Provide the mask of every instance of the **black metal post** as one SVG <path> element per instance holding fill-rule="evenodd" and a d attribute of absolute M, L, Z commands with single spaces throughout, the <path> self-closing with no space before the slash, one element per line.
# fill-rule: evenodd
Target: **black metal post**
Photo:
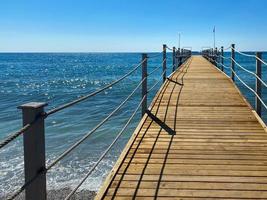
<path fill-rule="evenodd" d="M 142 103 L 142 115 L 143 117 L 147 109 L 147 55 L 148 54 L 144 53 L 142 55 L 142 82 L 143 80 L 142 87 L 142 99 L 144 98 L 143 102 Z"/>
<path fill-rule="evenodd" d="M 262 92 L 262 84 L 260 80 L 256 77 L 255 76 L 256 80 L 256 91 L 257 95 L 261 98 Z M 261 116 L 261 103 L 258 97 L 256 95 L 255 100 L 255 108 L 258 115 Z M 261 73 L 262 75 L 261 70 L 262 66 L 260 65 L 262 65 L 261 61 L 256 58 L 256 69 L 256 73 L 259 78 L 261 78 Z M 256 57 L 258 57 L 260 60 L 262 57 L 262 53 L 260 52 L 256 52 Z"/>
<path fill-rule="evenodd" d="M 173 61 L 172 72 L 174 72 L 175 68 L 175 63 L 176 57 L 175 53 L 176 55 L 176 49 L 177 48 L 173 47 Z"/>
<path fill-rule="evenodd" d="M 163 84 L 165 82 L 166 78 L 166 67 L 167 69 L 166 64 L 166 58 L 167 60 L 166 55 L 166 46 L 167 48 L 166 44 L 163 44 Z"/>
<path fill-rule="evenodd" d="M 45 169 L 46 165 L 45 158 L 45 134 L 44 119 L 40 118 L 26 131 L 25 131 L 23 135 L 24 151 L 24 165 L 25 179 L 25 183 L 32 181 L 36 176 L 40 172 Z M 25 200 L 46 200 L 46 175 L 47 174 L 43 173 L 30 184 L 25 190 Z M 23 119 L 23 126 L 33 122 L 40 116 L 40 114 L 44 112 L 44 108 L 48 103 L 30 102 L 32 103 L 23 104 L 17 108 L 22 109 Z"/>
<path fill-rule="evenodd" d="M 223 59 L 224 55 L 224 48 L 222 45 L 221 50 L 221 70 L 224 71 L 224 65 L 223 67 L 224 63 L 224 57 Z"/>
<path fill-rule="evenodd" d="M 231 53 L 231 78 L 234 82 L 235 80 L 235 74 L 234 76 L 235 68 L 235 62 L 234 64 L 235 56 L 235 44 L 232 44 L 231 47 L 232 47 L 231 50 L 232 48 Z"/>

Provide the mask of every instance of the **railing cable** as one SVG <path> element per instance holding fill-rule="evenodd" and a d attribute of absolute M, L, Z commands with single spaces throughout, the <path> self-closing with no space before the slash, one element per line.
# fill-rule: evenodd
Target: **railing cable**
<path fill-rule="evenodd" d="M 148 72 L 148 76 L 149 76 L 159 69 L 160 68 L 161 68 L 163 64 L 166 60 L 166 57 L 161 63 L 159 66 L 154 69 L 149 73 Z"/>
<path fill-rule="evenodd" d="M 261 63 L 267 66 L 267 62 L 266 62 L 260 58 L 256 56 L 255 56 L 257 60 L 260 60 L 258 61 L 263 62 Z"/>
<path fill-rule="evenodd" d="M 241 52 L 242 51 L 239 51 L 235 48 L 231 47 L 231 49 L 232 49 L 236 52 L 244 56 L 249 57 L 255 58 L 261 62 L 265 65 L 267 66 L 267 62 L 266 62 L 260 58 L 255 55 L 253 55 Z"/>
<path fill-rule="evenodd" d="M 0 143 L 0 149 L 7 144 L 12 141 L 24 132 L 26 131 L 35 123 L 40 119 L 43 119 L 50 115 L 83 101 L 100 93 L 123 80 L 129 76 L 137 70 L 149 58 L 157 57 L 161 55 L 162 51 L 158 55 L 150 56 L 143 60 L 138 64 L 129 72 L 118 79 L 112 82 L 100 89 L 79 98 L 68 103 L 66 103 L 48 111 L 40 114 L 34 121 L 24 126 L 19 130 L 8 137 L 4 141 Z M 46 167 L 38 171 L 35 176 L 21 186 L 20 189 L 15 192 L 9 199 L 13 199 L 19 195 L 22 192 L 40 176 L 40 175 L 45 174 L 54 166 L 91 135 L 115 114 L 135 93 L 147 78 L 146 76 L 125 99 L 103 120 L 76 142 L 69 148 L 62 153 L 52 162 Z M 67 200 L 72 196 L 88 177 L 96 168 L 98 165 L 104 158 L 117 141 L 128 126 L 136 114 L 138 110 L 146 98 L 148 94 L 145 94 L 135 110 L 124 126 L 109 146 L 94 165 L 93 167 L 86 175 L 78 185 L 66 198 Z M 188 58 L 191 51 L 185 49 L 183 57 Z M 149 75 L 150 75 L 160 68 L 162 66 L 159 66 L 152 71 Z M 160 78 L 163 76 L 167 69 L 166 68 L 160 76 Z M 166 58 L 160 63 L 162 64 L 166 62 Z M 166 47 L 168 50 L 174 50 L 167 46 Z M 157 82 L 153 87 L 159 83 Z M 147 93 L 152 89 L 151 87 Z M 166 52 L 165 48 L 164 52 Z"/>
<path fill-rule="evenodd" d="M 234 74 L 245 87 L 247 87 L 247 90 L 248 88 L 251 92 L 255 93 L 254 94 L 259 100 L 265 108 L 267 111 L 267 107 L 265 103 L 264 102 L 256 92 L 250 87 L 236 74 L 234 70 L 231 69 L 231 70 Z"/>
<path fill-rule="evenodd" d="M 30 128 L 31 124 L 27 124 L 24 126 L 19 130 L 14 133 L 11 134 L 6 138 L 2 141 L 0 143 L 0 149 L 12 141 L 19 136 L 24 132 Z"/>
<path fill-rule="evenodd" d="M 60 106 L 47 112 L 47 116 L 62 110 L 80 102 L 84 100 L 94 96 L 102 92 L 107 89 L 123 80 L 130 75 L 136 71 L 146 60 L 145 58 L 143 61 L 138 64 L 135 68 L 120 78 L 104 87 L 94 92 L 77 99 L 73 101 Z"/>
<path fill-rule="evenodd" d="M 255 58 L 256 56 L 255 55 L 247 54 L 237 50 L 235 47 L 234 49 L 231 45 L 231 49 L 240 54 L 247 57 L 251 57 Z"/>
<path fill-rule="evenodd" d="M 27 187 L 28 186 L 42 174 L 47 172 L 49 170 L 62 159 L 67 155 L 80 144 L 91 135 L 107 121 L 126 103 L 133 95 L 146 79 L 146 78 L 142 80 L 127 98 L 115 109 L 103 120 L 97 125 L 89 132 L 73 145 L 68 149 L 64 152 L 55 160 L 44 169 L 29 181 L 25 183 L 22 187 L 11 196 L 8 200 L 11 200 L 18 196 L 21 192 L 25 190 Z"/>
<path fill-rule="evenodd" d="M 223 66 L 225 68 L 230 69 L 232 68 L 221 63 L 219 63 L 216 61 L 215 60 L 216 63 Z"/>
<path fill-rule="evenodd" d="M 159 52 L 156 52 L 155 55 L 148 55 L 147 59 L 148 58 L 155 58 L 161 56 L 162 56 L 163 51 Z"/>
<path fill-rule="evenodd" d="M 165 69 L 159 77 L 156 82 L 151 88 L 147 90 L 147 94 L 148 93 L 161 81 L 162 81 L 162 77 L 166 71 L 168 69 Z"/>
<path fill-rule="evenodd" d="M 48 165 L 47 170 L 51 169 L 53 166 L 66 156 L 74 149 L 85 140 L 90 136 L 107 121 L 125 104 L 133 95 L 146 79 L 147 78 L 144 78 L 131 93 L 119 106 L 115 109 L 103 120 L 90 131 L 80 139 L 68 149 L 62 153 L 59 157 L 50 164 Z"/>
<path fill-rule="evenodd" d="M 137 65 L 136 67 L 126 74 L 120 78 L 104 87 L 96 91 L 77 99 L 73 101 L 60 106 L 49 111 L 45 113 L 41 116 L 39 117 L 46 117 L 57 112 L 69 107 L 84 100 L 94 96 L 98 94 L 123 80 L 134 72 L 142 65 L 145 60 L 144 60 L 138 64 Z M 7 138 L 0 142 L 0 149 L 5 146 L 12 141 L 22 134 L 32 126 L 38 119 L 36 119 L 31 123 L 27 124 L 20 129 L 14 133 L 10 134 Z"/>
<path fill-rule="evenodd" d="M 166 45 L 166 48 L 171 51 L 172 51 L 174 50 Z"/>
<path fill-rule="evenodd" d="M 228 50 L 232 48 L 231 44 L 229 47 L 225 48 L 224 47 L 224 51 Z"/>
<path fill-rule="evenodd" d="M 120 137 L 124 131 L 125 131 L 128 126 L 139 109 L 146 96 L 147 95 L 145 95 L 140 102 L 135 110 L 131 116 L 128 120 L 127 122 L 121 130 L 116 137 L 105 151 L 100 157 L 98 160 L 86 175 L 82 180 L 72 191 L 65 199 L 66 200 L 70 199 L 70 198 L 84 182 L 88 177 L 95 169 L 98 165 L 100 163 L 110 150 Z"/>
<path fill-rule="evenodd" d="M 20 129 L 14 133 L 11 134 L 6 138 L 0 142 L 0 149 L 7 145 L 8 144 L 22 134 L 26 131 L 39 120 L 43 117 L 46 117 L 46 115 L 44 114 L 34 120 L 33 122 L 27 124 Z"/>
<path fill-rule="evenodd" d="M 267 87 L 267 84 L 255 73 L 251 71 L 246 69 L 247 68 L 242 67 L 238 62 L 237 63 L 235 59 L 231 58 L 231 59 L 238 67 L 242 69 L 248 73 L 252 74 L 253 75 L 266 87 Z"/>
<path fill-rule="evenodd" d="M 250 87 L 241 79 L 231 67 L 227 67 L 223 64 L 221 63 L 224 67 L 229 68 L 234 74 L 243 85 L 253 93 L 254 93 L 254 94 L 259 100 L 266 110 L 267 110 L 267 106 L 266 105 L 259 95 Z M 217 64 L 219 64 L 218 62 L 214 60 Z"/>
<path fill-rule="evenodd" d="M 220 55 L 219 56 L 215 55 L 215 57 L 220 57 L 226 59 L 231 60 L 231 57 L 227 57 Z"/>

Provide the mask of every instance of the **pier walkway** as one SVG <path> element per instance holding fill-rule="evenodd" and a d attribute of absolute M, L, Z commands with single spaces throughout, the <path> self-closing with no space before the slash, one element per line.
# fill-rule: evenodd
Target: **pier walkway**
<path fill-rule="evenodd" d="M 110 174 L 99 191 L 96 199 L 207 199 L 267 199 L 267 136 L 264 124 L 256 113 L 246 101 L 230 78 L 220 71 L 204 58 L 200 56 L 192 56 L 165 81 L 128 143 Z"/>

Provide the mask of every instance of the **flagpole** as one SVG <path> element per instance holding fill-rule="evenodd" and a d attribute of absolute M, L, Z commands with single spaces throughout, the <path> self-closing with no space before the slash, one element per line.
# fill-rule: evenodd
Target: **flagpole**
<path fill-rule="evenodd" d="M 213 33 L 214 45 L 214 50 L 216 45 L 215 42 L 215 32 L 216 30 L 214 25 Z"/>

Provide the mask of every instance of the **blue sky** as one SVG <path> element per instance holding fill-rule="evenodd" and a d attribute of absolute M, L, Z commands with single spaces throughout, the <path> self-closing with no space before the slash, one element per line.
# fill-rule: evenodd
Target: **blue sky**
<path fill-rule="evenodd" d="M 240 50 L 267 50 L 267 0 L 130 0 L 100 0 L 102 1 L 92 0 L 1 0 L 0 5 L 0 52 L 7 52 L 11 51 L 20 52 L 50 51 L 57 52 L 78 52 L 113 51 L 118 52 L 122 51 L 126 52 L 137 51 L 160 51 L 164 42 L 170 46 L 178 46 L 178 33 L 181 32 L 181 46 L 192 46 L 194 50 L 199 50 L 204 46 L 213 46 L 213 35 L 212 30 L 214 25 L 216 25 L 216 42 L 218 46 L 222 45 L 227 46 L 231 43 L 235 43 Z"/>

